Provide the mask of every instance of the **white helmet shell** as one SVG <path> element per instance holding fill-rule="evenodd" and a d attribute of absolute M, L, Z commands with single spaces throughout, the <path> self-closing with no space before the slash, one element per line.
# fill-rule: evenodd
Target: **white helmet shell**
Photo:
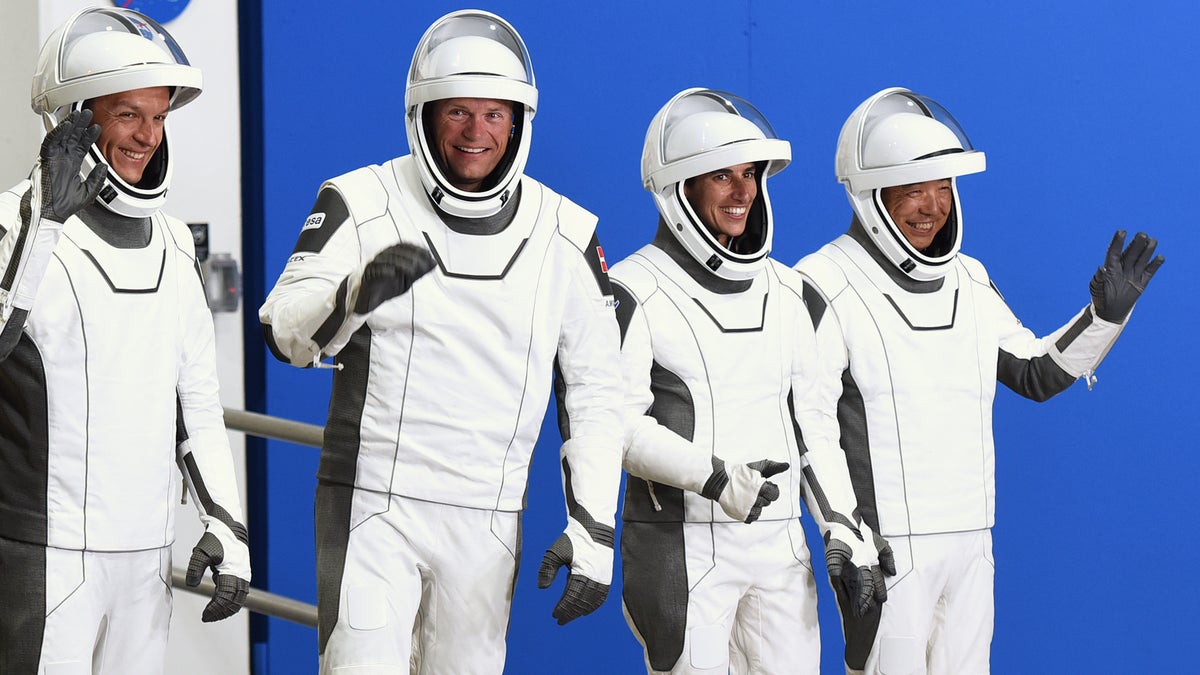
<path fill-rule="evenodd" d="M 479 10 L 464 10 L 447 14 L 433 23 L 418 43 L 409 72 L 405 95 L 406 121 L 409 149 L 414 156 L 425 190 L 441 210 L 457 217 L 480 218 L 496 214 L 515 191 L 527 161 L 531 139 L 531 122 L 536 111 L 538 95 L 529 55 L 522 39 L 513 27 L 497 15 Z M 473 98 L 503 100 L 514 102 L 514 127 L 505 156 L 478 192 L 467 192 L 453 186 L 445 174 L 441 157 L 426 125 L 427 103 L 450 98 Z"/>
<path fill-rule="evenodd" d="M 95 7 L 79 11 L 51 34 L 42 47 L 32 85 L 31 108 L 42 117 L 47 132 L 86 101 L 111 94 L 153 87 L 167 87 L 171 89 L 170 109 L 175 110 L 196 98 L 202 90 L 202 72 L 191 65 L 171 34 L 151 19 L 133 10 Z M 159 209 L 164 201 L 172 173 L 172 164 L 168 147 L 167 132 L 164 128 L 161 142 L 142 180 L 136 185 L 128 184 L 111 170 L 97 200 L 114 212 L 131 217 L 143 217 Z M 93 167 L 106 161 L 94 144 L 82 164 L 81 175 L 86 177 Z"/>
<path fill-rule="evenodd" d="M 913 279 L 925 281 L 941 278 L 960 250 L 962 238 L 962 213 L 957 190 L 956 177 L 985 171 L 985 153 L 974 149 L 962 128 L 949 112 L 935 101 L 902 88 L 889 88 L 881 91 L 864 101 L 846 121 L 839 137 L 835 165 L 838 180 L 845 185 L 850 203 L 869 236 L 882 253 L 903 272 Z M 931 247 L 923 251 L 913 248 L 893 221 L 882 203 L 881 192 L 883 188 L 950 178 L 953 192 L 952 214 Z"/>
<path fill-rule="evenodd" d="M 766 179 L 786 167 L 791 158 L 790 143 L 778 138 L 764 116 L 751 104 L 738 96 L 718 90 L 691 88 L 677 94 L 653 118 L 646 135 L 642 159 L 642 178 L 645 189 L 652 193 L 657 207 L 669 229 L 691 256 L 720 278 L 737 281 L 751 278 L 764 267 L 772 245 L 773 221 Z M 730 248 L 721 245 L 695 212 L 684 193 L 684 184 L 687 179 L 721 169 L 747 163 L 766 164 L 760 173 L 758 194 L 750 211 L 750 220 L 736 247 Z"/>

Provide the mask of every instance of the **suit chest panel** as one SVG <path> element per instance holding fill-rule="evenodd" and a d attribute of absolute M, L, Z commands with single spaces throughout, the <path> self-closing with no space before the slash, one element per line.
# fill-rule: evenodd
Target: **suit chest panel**
<path fill-rule="evenodd" d="M 659 290 L 643 307 L 649 321 L 654 360 L 683 380 L 697 405 L 697 418 L 704 418 L 702 407 L 711 408 L 711 419 L 729 421 L 733 428 L 745 428 L 759 418 L 765 423 L 778 417 L 779 401 L 785 399 L 789 386 L 790 364 L 792 349 L 789 332 L 783 329 L 778 299 L 778 288 L 764 280 L 744 293 L 721 295 L 710 293 L 696 286 L 686 287 L 671 279 L 661 279 Z"/>
<path fill-rule="evenodd" d="M 930 293 L 911 293 L 899 287 L 877 268 L 846 266 L 851 286 L 835 304 L 850 351 L 851 370 L 864 395 L 890 395 L 902 387 L 908 395 L 927 393 L 940 401 L 962 400 L 962 395 L 976 401 L 983 388 L 980 364 L 993 363 L 996 357 L 995 340 L 980 326 L 983 319 L 977 312 L 975 287 L 961 268 L 953 268 L 940 289 Z"/>
<path fill-rule="evenodd" d="M 86 355 L 92 359 L 126 359 L 133 370 L 125 375 L 134 378 L 143 370 L 135 364 L 178 363 L 179 260 L 167 246 L 159 224 L 154 225 L 150 243 L 141 249 L 120 249 L 109 246 L 75 218 L 66 225 L 30 318 L 30 332 L 52 352 L 48 356 L 54 360 Z"/>

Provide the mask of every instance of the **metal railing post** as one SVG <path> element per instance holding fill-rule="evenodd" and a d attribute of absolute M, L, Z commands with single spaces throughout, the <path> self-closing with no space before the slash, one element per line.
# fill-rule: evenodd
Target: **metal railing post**
<path fill-rule="evenodd" d="M 226 407 L 224 411 L 224 421 L 228 429 L 244 432 L 259 437 L 290 442 L 320 448 L 323 440 L 323 427 L 315 425 L 278 418 L 262 414 Z"/>
<path fill-rule="evenodd" d="M 249 591 L 244 606 L 248 610 L 287 620 L 313 628 L 317 627 L 317 608 L 313 605 L 252 587 Z M 172 580 L 174 588 L 211 598 L 216 585 L 206 576 L 197 587 L 186 586 L 186 571 L 178 568 L 172 570 Z"/>

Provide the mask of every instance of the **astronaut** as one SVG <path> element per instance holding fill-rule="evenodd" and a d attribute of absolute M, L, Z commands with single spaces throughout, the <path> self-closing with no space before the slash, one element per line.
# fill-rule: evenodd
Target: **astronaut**
<path fill-rule="evenodd" d="M 327 356 L 337 360 L 316 498 L 319 629 L 322 672 L 369 663 L 382 672 L 432 672 L 498 672 L 502 671 L 529 466 L 553 380 L 558 394 L 563 484 L 568 513 L 566 530 L 543 557 L 538 586 L 549 587 L 561 567 L 569 568 L 565 590 L 552 615 L 562 624 L 593 611 L 604 601 L 611 581 L 621 450 L 619 338 L 595 216 L 524 174 L 538 97 L 529 55 L 516 29 L 495 14 L 465 9 L 434 21 L 415 49 L 406 89 L 406 125 L 410 154 L 324 182 L 284 271 L 259 312 L 267 340 L 276 356 L 298 367 L 321 365 Z"/>
<path fill-rule="evenodd" d="M 626 438 L 623 466 L 628 472 L 621 541 L 625 612 L 630 628 L 644 647 L 647 672 L 696 673 L 818 673 L 820 644 L 812 563 L 799 517 L 803 488 L 823 532 L 830 576 L 858 600 L 857 612 L 886 598 L 874 537 L 857 512 L 834 417 L 841 372 L 816 358 L 820 342 L 841 338 L 825 300 L 793 270 L 769 258 L 774 224 L 765 181 L 790 163 L 791 150 L 754 106 L 733 94 L 709 89 L 687 89 L 673 97 L 652 119 L 641 158 L 643 184 L 653 195 L 661 218 L 653 241 L 613 267 L 612 279 L 622 337 Z"/>
<path fill-rule="evenodd" d="M 797 268 L 828 297 L 840 321 L 843 344 L 823 356 L 838 362 L 844 386 L 838 406 L 843 445 L 863 518 L 892 545 L 898 574 L 889 583 L 887 604 L 860 620 L 843 609 L 847 672 L 964 674 L 988 673 L 993 621 L 994 456 L 991 409 L 997 380 L 1026 398 L 1044 402 L 1082 377 L 1088 381 L 1123 329 L 1133 305 L 1163 260 L 1154 256 L 1156 241 L 1141 233 L 1124 249 L 1125 232 L 1118 232 L 1091 284 L 1091 303 L 1053 334 L 1040 339 L 1020 323 L 992 284 L 982 263 L 960 252 L 964 227 L 956 177 L 984 171 L 985 155 L 973 147 L 957 121 L 937 102 L 904 89 L 891 87 L 869 97 L 848 119 L 839 136 L 835 168 L 855 213 L 849 231 L 798 263 Z"/>
<path fill-rule="evenodd" d="M 92 8 L 73 14 L 43 45 L 32 84 L 32 108 L 43 117 L 47 132 L 29 178 L 0 195 L 0 571 L 0 672 L 162 673 L 171 608 L 171 548 L 181 471 L 205 529 L 189 563 L 187 582 L 194 586 L 211 567 L 217 590 L 203 612 L 204 622 L 226 618 L 242 607 L 251 577 L 245 526 L 218 392 L 213 327 L 188 227 L 159 211 L 171 182 L 173 155 L 168 152 L 167 115 L 199 96 L 203 79 L 168 32 L 149 18 L 128 9 Z"/>

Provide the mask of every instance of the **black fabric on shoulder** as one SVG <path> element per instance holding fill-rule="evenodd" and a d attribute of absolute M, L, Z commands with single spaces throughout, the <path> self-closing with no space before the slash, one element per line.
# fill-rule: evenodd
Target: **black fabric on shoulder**
<path fill-rule="evenodd" d="M 592 239 L 584 253 L 585 258 L 595 277 L 602 295 L 607 296 L 612 295 L 612 289 L 608 274 L 608 267 L 606 259 L 604 257 L 603 250 L 599 243 L 597 234 L 593 233 Z"/>
<path fill-rule="evenodd" d="M 629 325 L 632 320 L 633 314 L 637 307 L 637 301 L 629 290 L 622 284 L 618 281 L 613 280 L 612 285 L 613 293 L 616 303 L 615 310 L 620 331 L 621 345 L 623 346 Z"/>
<path fill-rule="evenodd" d="M 809 282 L 805 281 L 802 285 L 802 297 L 809 313 L 814 330 L 818 328 L 824 315 L 827 305 L 824 299 L 816 289 Z"/>
<path fill-rule="evenodd" d="M 349 216 L 349 210 L 340 193 L 328 186 L 320 191 L 314 205 L 304 223 L 292 255 L 299 253 L 315 253 L 321 251 L 337 229 Z"/>

